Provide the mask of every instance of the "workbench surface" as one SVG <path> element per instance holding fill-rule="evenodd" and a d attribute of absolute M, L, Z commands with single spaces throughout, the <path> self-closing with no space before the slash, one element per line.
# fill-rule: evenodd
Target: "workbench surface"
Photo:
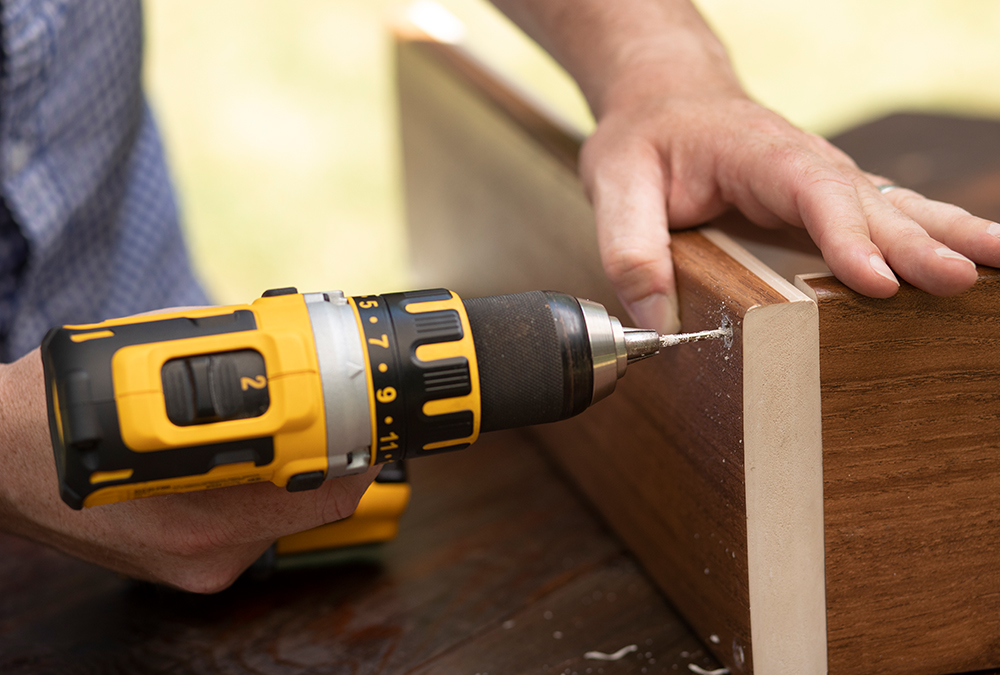
<path fill-rule="evenodd" d="M 241 581 L 217 596 L 195 596 L 140 584 L 10 535 L 0 537 L 0 670 L 6 673 L 470 673 L 689 673 L 689 662 L 710 670 L 718 667 L 628 555 L 536 449 L 528 432 L 490 434 L 468 451 L 430 457 L 410 465 L 414 496 L 397 539 L 382 546 L 380 561 L 347 563 L 328 569 L 280 573 L 266 582 Z M 587 651 L 615 652 L 631 644 L 637 649 L 614 663 L 584 658 Z"/>
<path fill-rule="evenodd" d="M 327 569 L 281 573 L 265 582 L 242 580 L 219 595 L 197 596 L 141 584 L 16 537 L 0 534 L 0 671 L 6 675 L 94 673 L 212 673 L 269 675 L 395 673 L 596 675 L 690 673 L 689 663 L 710 672 L 719 666 L 641 570 L 537 449 L 529 432 L 503 432 L 486 436 L 468 451 L 434 456 L 411 464 L 413 499 L 397 539 L 383 546 L 379 562 L 354 562 Z M 589 650 L 611 654 L 632 644 L 637 648 L 616 661 L 586 659 Z"/>

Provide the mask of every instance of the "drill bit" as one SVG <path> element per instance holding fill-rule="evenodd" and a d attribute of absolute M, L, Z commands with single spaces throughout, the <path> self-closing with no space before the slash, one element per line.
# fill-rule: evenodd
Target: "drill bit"
<path fill-rule="evenodd" d="M 656 355 L 661 348 L 710 339 L 724 339 L 727 347 L 731 345 L 732 335 L 732 327 L 728 318 L 724 318 L 721 326 L 715 329 L 691 333 L 661 335 L 656 331 L 650 329 L 624 328 L 627 357 L 628 364 Z"/>
<path fill-rule="evenodd" d="M 731 338 L 732 332 L 731 327 L 722 327 L 715 329 L 691 333 L 659 335 L 659 343 L 661 347 L 667 347 L 692 342 L 709 339 L 722 339 Z"/>

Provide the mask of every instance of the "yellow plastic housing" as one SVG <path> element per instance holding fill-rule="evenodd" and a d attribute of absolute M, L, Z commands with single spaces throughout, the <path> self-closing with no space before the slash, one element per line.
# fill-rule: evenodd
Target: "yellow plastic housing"
<path fill-rule="evenodd" d="M 70 328 L 112 331 L 116 325 L 181 317 L 198 318 L 230 314 L 237 310 L 251 310 L 258 329 L 136 345 L 118 349 L 112 360 L 112 373 L 121 436 L 127 447 L 137 452 L 154 452 L 168 448 L 272 436 L 275 456 L 271 463 L 257 467 L 251 462 L 220 465 L 204 474 L 112 486 L 95 491 L 86 498 L 85 507 L 150 495 L 190 491 L 236 484 L 267 481 L 283 487 L 294 474 L 318 471 L 326 472 L 328 467 L 323 396 L 311 324 L 303 296 L 296 294 L 260 298 L 250 305 L 206 308 L 123 319 Z M 182 427 L 173 424 L 167 417 L 161 373 L 164 364 L 171 359 L 245 349 L 257 350 L 264 358 L 270 401 L 267 411 L 258 417 Z M 95 476 L 91 482 L 99 482 L 104 476 Z"/>
<path fill-rule="evenodd" d="M 280 538 L 277 542 L 277 554 L 281 556 L 391 540 L 398 534 L 399 520 L 408 505 L 411 491 L 407 483 L 376 483 L 372 484 L 363 496 L 355 512 L 343 520 Z"/>

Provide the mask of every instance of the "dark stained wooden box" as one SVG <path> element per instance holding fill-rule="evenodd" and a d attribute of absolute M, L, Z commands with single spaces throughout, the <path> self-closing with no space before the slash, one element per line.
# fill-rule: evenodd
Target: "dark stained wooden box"
<path fill-rule="evenodd" d="M 864 299 L 837 282 L 813 256 L 734 236 L 735 221 L 673 237 L 683 329 L 713 329 L 725 316 L 735 324 L 735 342 L 685 345 L 629 370 L 615 395 L 576 419 L 536 430 L 543 442 L 723 663 L 734 673 L 938 675 L 1000 666 L 1000 272 L 981 268 L 978 285 L 958 298 L 936 299 L 906 286 L 891 300 Z M 591 211 L 575 172 L 580 136 L 513 89 L 460 49 L 411 36 L 399 40 L 398 65 L 408 213 L 415 264 L 422 284 L 449 286 L 466 297 L 551 287 L 602 302 L 617 316 L 626 318 L 600 268 Z M 993 172 L 981 171 L 978 187 L 930 175 L 927 192 L 975 207 L 998 210 L 1000 163 Z M 920 118 L 905 116 L 888 120 L 890 136 Z M 843 144 L 864 152 L 865 137 L 847 134 Z M 1000 125 L 985 124 L 994 142 L 1000 151 Z M 950 156 L 930 138 L 928 154 Z M 876 161 L 870 170 L 894 173 Z"/>

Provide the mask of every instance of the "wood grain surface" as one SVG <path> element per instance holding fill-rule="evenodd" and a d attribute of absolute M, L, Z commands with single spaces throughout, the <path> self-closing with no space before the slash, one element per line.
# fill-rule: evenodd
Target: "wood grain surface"
<path fill-rule="evenodd" d="M 830 673 L 837 675 L 874 672 L 916 675 L 996 667 L 1000 659 L 1000 397 L 1000 271 L 984 268 L 974 289 L 956 298 L 935 298 L 906 285 L 889 301 L 858 297 L 829 276 L 804 280 L 815 295 L 820 309 Z"/>
<path fill-rule="evenodd" d="M 906 435 L 902 432 L 881 464 L 883 438 L 874 442 L 864 463 L 871 472 L 868 479 L 860 480 L 852 470 L 861 443 L 850 442 L 838 458 L 847 462 L 832 470 L 833 456 L 824 463 L 840 514 L 833 521 L 841 531 L 826 534 L 839 544 L 849 537 L 852 549 L 861 546 L 858 563 L 876 564 L 870 585 L 880 579 L 891 582 L 875 606 L 891 605 L 891 612 L 874 620 L 850 593 L 858 589 L 857 564 L 831 587 L 831 669 L 835 663 L 848 672 L 861 672 L 865 656 L 874 650 L 898 672 L 948 672 L 1000 664 L 996 636 L 997 576 L 982 559 L 995 551 L 1000 537 L 995 526 L 997 474 L 989 457 L 984 467 L 982 443 L 992 443 L 994 456 L 1000 443 L 1000 426 L 995 415 L 996 386 L 981 369 L 975 377 L 976 362 L 994 370 L 994 383 L 1000 365 L 995 337 L 997 306 L 996 270 L 980 269 L 980 281 L 970 294 L 949 300 L 933 300 L 909 287 L 886 305 L 887 321 L 867 337 L 855 327 L 838 339 L 835 332 L 846 319 L 881 310 L 882 303 L 855 298 L 832 279 L 809 280 L 831 304 L 830 328 L 821 330 L 822 341 L 843 339 L 843 351 L 823 355 L 830 368 L 846 368 L 848 377 L 858 378 L 862 370 L 845 355 L 851 351 L 864 363 L 872 363 L 870 349 L 863 346 L 877 334 L 886 334 L 887 349 L 868 375 L 880 382 L 883 370 L 914 373 L 922 366 L 928 387 L 907 375 L 902 390 L 888 386 L 878 403 L 887 409 L 896 404 L 895 418 L 914 420 Z M 934 199 L 955 203 L 984 218 L 1000 221 L 1000 124 L 996 120 L 924 114 L 893 114 L 830 139 L 865 167 Z M 862 650 L 845 639 L 851 616 L 859 617 L 865 632 L 872 627 L 875 641 L 893 633 L 884 651 L 871 644 Z M 852 480 L 858 497 L 874 508 L 860 512 L 855 526 L 844 515 Z M 930 355 L 949 354 L 945 362 L 918 358 L 905 363 L 919 342 L 925 342 Z M 891 477 L 875 503 L 870 502 L 872 481 L 887 474 Z M 936 412 L 915 420 L 916 410 L 938 403 L 944 406 L 944 416 Z M 930 305 L 930 312 L 913 323 L 896 313 L 919 313 L 921 305 Z M 899 586 L 900 566 L 915 584 L 911 589 Z M 940 451 L 927 447 L 936 433 L 945 436 Z M 955 367 L 960 354 L 978 353 L 968 365 Z M 857 412 L 859 424 L 878 414 L 870 408 Z M 962 450 L 962 428 L 969 432 L 970 452 Z M 905 518 L 897 525 L 884 522 L 892 512 Z M 829 420 L 843 436 L 846 419 Z M 870 427 L 858 426 L 854 432 L 872 439 Z M 824 389 L 824 408 L 828 399 L 842 394 Z M 906 464 L 911 461 L 929 462 L 915 470 Z M 890 550 L 902 556 L 898 563 L 890 563 Z M 916 528 L 922 523 L 932 527 L 921 536 Z M 948 521 L 944 535 L 939 534 L 941 517 Z M 916 650 L 929 649 L 928 664 Z M 974 494 L 982 492 L 985 501 L 975 502 Z M 852 558 L 830 549 L 828 555 Z M 905 449 L 906 437 L 917 442 Z M 984 313 L 986 329 L 976 317 Z M 973 335 L 985 341 L 972 345 Z M 864 396 L 871 400 L 871 382 Z M 895 474 L 890 467 L 903 460 Z M 863 378 L 853 385 L 865 389 Z M 935 326 L 922 327 L 929 317 Z M 976 573 L 981 563 L 987 574 Z"/>
<path fill-rule="evenodd" d="M 224 673 L 228 675 L 453 673 L 586 673 L 668 673 L 687 672 L 688 662 L 710 670 L 719 667 L 646 578 L 522 434 L 487 435 L 470 451 L 430 457 L 411 465 L 414 496 L 397 540 L 385 545 L 378 555 L 327 569 L 282 573 L 266 582 L 243 581 L 217 596 L 194 596 L 139 584 L 15 537 L 0 534 L 0 670 L 5 675 L 99 673 Z M 584 659 L 587 651 L 611 653 L 634 643 L 638 650 L 619 662 L 607 663 Z"/>

